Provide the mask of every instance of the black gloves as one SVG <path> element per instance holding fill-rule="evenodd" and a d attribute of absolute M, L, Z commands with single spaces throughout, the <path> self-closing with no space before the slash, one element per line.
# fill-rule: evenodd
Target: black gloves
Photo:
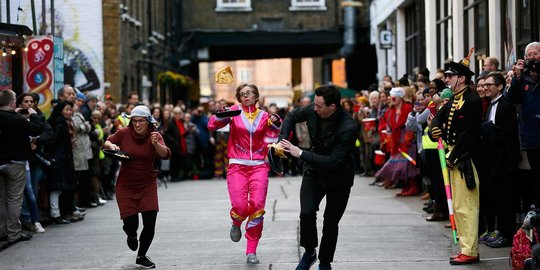
<path fill-rule="evenodd" d="M 281 125 L 281 118 L 276 114 L 272 114 L 270 115 L 275 117 L 275 120 L 273 121 L 271 120 L 274 125 L 278 127 L 282 126 Z"/>

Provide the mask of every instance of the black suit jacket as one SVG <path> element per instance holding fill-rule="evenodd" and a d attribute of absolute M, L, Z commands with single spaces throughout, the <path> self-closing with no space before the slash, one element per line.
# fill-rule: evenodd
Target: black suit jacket
<path fill-rule="evenodd" d="M 353 185 L 354 171 L 352 160 L 352 154 L 355 148 L 355 143 L 358 133 L 356 124 L 350 115 L 340 108 L 332 115 L 326 119 L 322 119 L 314 110 L 314 104 L 295 109 L 286 116 L 281 127 L 279 139 L 287 138 L 296 123 L 306 122 L 311 141 L 311 146 L 309 150 L 303 150 L 300 159 L 304 161 L 304 175 L 310 175 L 328 187 L 349 187 Z"/>
<path fill-rule="evenodd" d="M 472 156 L 473 152 L 480 150 L 479 144 L 480 140 L 480 126 L 482 119 L 483 109 L 481 100 L 477 93 L 467 88 L 463 94 L 464 102 L 460 108 L 455 110 L 449 132 L 448 131 L 448 118 L 454 98 L 453 96 L 446 105 L 440 109 L 432 121 L 429 134 L 432 139 L 432 127 L 439 127 L 442 131 L 442 138 L 450 145 L 455 146 L 447 159 L 455 165 L 459 159 Z"/>
<path fill-rule="evenodd" d="M 517 168 L 518 163 L 521 159 L 519 148 L 518 123 L 515 107 L 502 95 L 497 104 L 495 119 L 495 125 L 489 123 L 489 110 L 485 118 L 486 122 L 482 126 L 482 142 L 484 158 L 488 159 L 489 166 L 486 166 L 486 176 L 490 178 L 507 175 L 512 172 Z"/>

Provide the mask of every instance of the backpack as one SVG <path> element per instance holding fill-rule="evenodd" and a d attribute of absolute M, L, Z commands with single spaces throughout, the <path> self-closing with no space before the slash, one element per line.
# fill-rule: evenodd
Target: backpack
<path fill-rule="evenodd" d="M 511 250 L 510 251 L 510 255 L 511 265 L 513 270 L 525 270 L 524 263 L 525 260 L 532 257 L 531 252 L 531 248 L 538 240 L 538 234 L 536 229 L 532 229 L 534 235 L 532 242 L 528 237 L 526 231 L 520 228 L 514 236 Z"/>

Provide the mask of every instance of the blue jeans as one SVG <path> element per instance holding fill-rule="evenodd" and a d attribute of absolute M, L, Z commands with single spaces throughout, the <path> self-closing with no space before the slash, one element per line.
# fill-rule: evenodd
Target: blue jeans
<path fill-rule="evenodd" d="M 38 187 L 39 189 L 39 182 L 43 181 L 44 175 L 42 165 L 38 163 L 32 163 L 30 164 L 31 176 L 32 180 L 31 181 L 32 186 L 36 200 L 39 198 L 39 192 Z"/>
<path fill-rule="evenodd" d="M 37 206 L 37 202 L 32 183 L 32 179 L 31 175 L 30 170 L 26 170 L 26 182 L 25 186 L 22 206 L 21 213 L 21 219 L 23 223 L 32 223 L 39 222 L 40 218 L 39 214 L 39 210 Z"/>

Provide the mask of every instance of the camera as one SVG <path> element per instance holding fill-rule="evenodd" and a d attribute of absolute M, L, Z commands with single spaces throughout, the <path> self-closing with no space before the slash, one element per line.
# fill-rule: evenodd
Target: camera
<path fill-rule="evenodd" d="M 537 72 L 537 74 L 540 70 L 540 61 L 535 59 L 528 59 L 524 61 L 524 67 L 523 72 L 525 73 L 529 73 L 530 71 Z"/>
<path fill-rule="evenodd" d="M 28 115 L 29 114 L 29 110 L 27 109 L 22 109 L 18 111 L 19 114 L 24 115 Z"/>

